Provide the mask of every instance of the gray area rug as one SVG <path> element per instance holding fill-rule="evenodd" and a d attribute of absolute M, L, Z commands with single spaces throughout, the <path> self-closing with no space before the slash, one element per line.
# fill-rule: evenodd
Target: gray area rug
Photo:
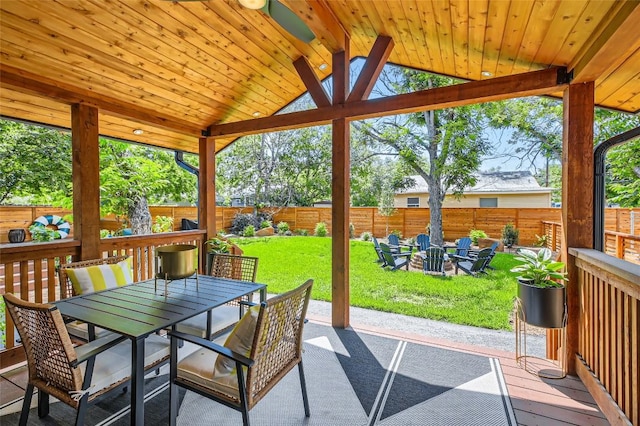
<path fill-rule="evenodd" d="M 253 426 L 320 425 L 327 426 L 364 425 L 480 425 L 495 426 L 516 424 L 499 363 L 497 359 L 367 334 L 309 323 L 305 327 L 303 360 L 312 417 L 305 418 L 297 367 L 291 371 L 249 414 Z M 197 394 L 181 390 L 178 424 L 184 426 L 205 425 L 241 425 L 243 420 L 239 412 L 209 400 Z M 86 419 L 88 425 L 129 425 L 129 394 L 112 394 L 89 408 Z M 145 424 L 149 425 L 168 424 L 168 393 L 167 375 L 151 376 L 146 380 Z M 36 408 L 31 410 L 28 425 L 64 425 L 73 424 L 76 412 L 62 403 L 51 403 L 50 417 L 38 419 Z M 19 413 L 0 417 L 0 425 L 17 425 Z"/>
<path fill-rule="evenodd" d="M 311 411 L 311 418 L 305 418 L 298 372 L 295 368 L 250 412 L 251 425 L 336 425 L 480 425 L 495 426 L 516 424 L 499 363 L 497 359 L 407 342 L 346 330 L 338 330 L 314 324 L 306 324 L 303 360 Z M 191 392 L 187 392 L 180 409 L 178 425 L 241 424 L 241 413 Z"/>

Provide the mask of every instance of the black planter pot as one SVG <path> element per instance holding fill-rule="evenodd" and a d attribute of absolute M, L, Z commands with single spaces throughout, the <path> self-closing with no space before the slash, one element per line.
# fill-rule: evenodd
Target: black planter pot
<path fill-rule="evenodd" d="M 9 242 L 14 243 L 19 243 L 24 242 L 26 237 L 26 233 L 24 229 L 13 229 L 9 230 L 8 235 Z"/>
<path fill-rule="evenodd" d="M 565 301 L 566 291 L 565 287 L 556 287 L 542 288 L 531 285 L 524 281 L 518 280 L 518 297 L 521 301 L 523 312 L 519 312 L 520 319 L 531 325 L 546 328 L 560 328 L 564 326 L 565 308 Z"/>

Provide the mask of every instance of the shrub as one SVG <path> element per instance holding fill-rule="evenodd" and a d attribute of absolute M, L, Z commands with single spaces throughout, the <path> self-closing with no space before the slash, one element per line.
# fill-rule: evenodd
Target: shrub
<path fill-rule="evenodd" d="M 255 226 L 253 225 L 247 225 L 243 230 L 242 235 L 245 237 L 251 237 L 255 236 Z"/>
<path fill-rule="evenodd" d="M 297 235 L 304 236 L 308 236 L 308 231 L 305 229 L 298 229 L 295 231 Z"/>
<path fill-rule="evenodd" d="M 271 222 L 268 220 L 262 220 L 262 222 L 260 224 L 260 229 L 262 229 L 266 228 L 271 227 Z"/>
<path fill-rule="evenodd" d="M 242 234 L 245 228 L 250 225 L 256 226 L 257 222 L 256 218 L 253 214 L 249 214 L 237 213 L 234 218 L 231 226 L 230 231 L 235 234 Z"/>
<path fill-rule="evenodd" d="M 471 238 L 473 246 L 478 244 L 478 239 L 481 238 L 487 238 L 487 234 L 484 231 L 480 230 L 471 230 L 469 234 L 470 239 Z"/>
<path fill-rule="evenodd" d="M 54 240 L 55 236 L 55 231 L 39 224 L 33 224 L 29 227 L 29 231 L 31 234 L 32 240 L 36 242 L 45 242 Z"/>
<path fill-rule="evenodd" d="M 219 238 L 212 238 L 205 242 L 208 248 L 208 252 L 213 253 L 230 253 L 230 244 L 223 240 Z"/>
<path fill-rule="evenodd" d="M 507 223 L 502 230 L 502 241 L 507 247 L 511 247 L 518 243 L 519 236 L 519 232 L 512 223 Z"/>
<path fill-rule="evenodd" d="M 322 222 L 318 222 L 320 223 L 317 223 L 315 228 L 314 235 L 318 236 L 319 237 L 326 237 L 328 233 L 326 223 Z"/>
<path fill-rule="evenodd" d="M 371 239 L 371 234 L 368 232 L 363 232 L 361 235 L 361 239 L 364 241 L 370 241 Z"/>
<path fill-rule="evenodd" d="M 173 230 L 173 225 L 174 221 L 173 217 L 167 216 L 156 216 L 155 221 L 152 226 L 152 233 L 158 233 L 169 232 Z"/>
<path fill-rule="evenodd" d="M 281 222 L 277 224 L 277 232 L 280 233 L 284 234 L 288 231 L 290 231 L 289 223 L 282 221 Z"/>
<path fill-rule="evenodd" d="M 351 222 L 349 225 L 349 238 L 351 239 L 355 238 L 355 227 Z"/>

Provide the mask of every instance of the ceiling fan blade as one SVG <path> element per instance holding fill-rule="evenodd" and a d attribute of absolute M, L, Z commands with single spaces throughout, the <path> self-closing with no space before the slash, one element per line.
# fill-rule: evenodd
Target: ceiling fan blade
<path fill-rule="evenodd" d="M 292 11 L 277 0 L 267 0 L 266 4 L 261 10 L 265 13 L 270 16 L 282 27 L 291 34 L 302 41 L 308 43 L 315 39 L 315 35 L 313 33 L 301 18 L 300 18 Z"/>

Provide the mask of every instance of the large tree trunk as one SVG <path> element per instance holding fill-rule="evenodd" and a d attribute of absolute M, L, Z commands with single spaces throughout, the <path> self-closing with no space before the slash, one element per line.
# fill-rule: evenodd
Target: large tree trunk
<path fill-rule="evenodd" d="M 444 236 L 442 226 L 442 201 L 443 195 L 440 185 L 429 183 L 429 198 L 430 220 L 430 234 L 431 242 L 436 245 L 442 246 L 444 241 Z"/>
<path fill-rule="evenodd" d="M 132 230 L 132 235 L 143 235 L 152 233 L 152 219 L 146 197 L 138 197 L 129 208 L 128 214 L 130 226 Z"/>

